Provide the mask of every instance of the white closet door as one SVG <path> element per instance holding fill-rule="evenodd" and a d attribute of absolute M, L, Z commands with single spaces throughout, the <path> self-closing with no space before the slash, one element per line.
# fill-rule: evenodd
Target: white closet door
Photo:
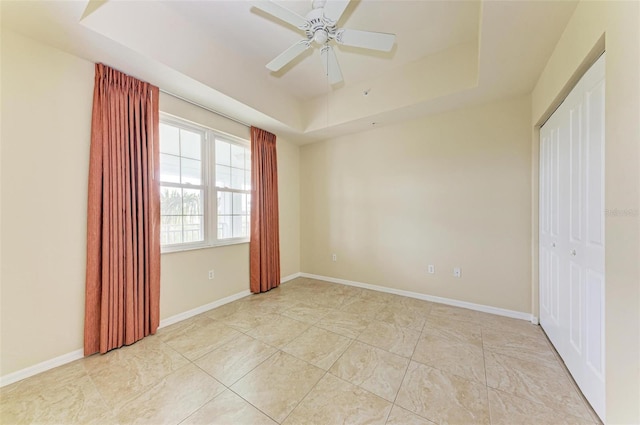
<path fill-rule="evenodd" d="M 563 245 L 566 238 L 562 233 L 567 230 L 562 224 L 562 212 L 566 207 L 560 203 L 566 200 L 562 183 L 565 179 L 564 173 L 567 167 L 561 166 L 561 158 L 566 156 L 565 152 L 567 145 L 565 138 L 568 132 L 565 123 L 565 116 L 560 109 L 541 127 L 540 138 L 540 237 L 539 241 L 540 281 L 540 322 L 552 341 L 561 355 L 564 351 L 562 324 L 567 321 L 560 317 L 562 313 L 560 300 L 566 298 L 560 292 L 565 288 L 561 284 L 565 279 L 561 265 L 563 261 L 562 254 L 567 249 Z"/>
<path fill-rule="evenodd" d="M 558 109 L 541 129 L 540 190 L 540 318 L 541 324 L 584 394 L 602 419 L 605 413 L 604 348 L 604 85 L 605 59 L 604 54 L 587 72 Z"/>

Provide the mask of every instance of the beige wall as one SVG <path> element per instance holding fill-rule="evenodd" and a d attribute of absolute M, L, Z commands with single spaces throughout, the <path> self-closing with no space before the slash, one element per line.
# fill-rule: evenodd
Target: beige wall
<path fill-rule="evenodd" d="M 3 29 L 1 51 L 2 68 L 1 191 L 1 246 L 0 377 L 82 348 L 83 335 L 87 183 L 94 67 L 92 63 Z M 161 318 L 165 319 L 248 289 L 248 244 L 236 245 L 162 255 Z M 278 148 L 281 224 L 282 276 L 299 272 L 299 188 L 298 184 L 299 146 L 279 139 Z M 160 109 L 241 137 L 250 137 L 247 128 L 163 94 Z M 216 276 L 212 282 L 207 279 L 207 270 L 215 268 Z"/>
<path fill-rule="evenodd" d="M 602 49 L 606 49 L 606 80 L 605 115 L 606 135 L 605 158 L 605 208 L 610 211 L 629 211 L 628 215 L 607 214 L 605 220 L 606 249 L 605 260 L 606 392 L 606 423 L 640 423 L 640 159 L 640 3 L 634 1 L 580 2 L 532 94 L 532 125 L 540 125 Z"/>
<path fill-rule="evenodd" d="M 280 247 L 281 267 L 281 277 L 287 277 L 301 272 L 300 261 L 300 162 L 300 147 L 296 144 L 277 138 L 278 180 L 279 204 Z"/>
<path fill-rule="evenodd" d="M 249 289 L 249 243 L 163 254 L 161 266 L 161 320 Z M 298 181 L 299 159 L 299 146 L 281 138 L 277 139 L 278 161 L 281 255 L 281 276 L 285 277 L 300 271 L 299 243 L 300 239 L 299 222 L 299 186 Z M 251 131 L 247 127 L 165 94 L 161 94 L 160 107 L 162 111 L 223 132 L 249 140 Z M 210 269 L 215 269 L 215 279 L 209 280 L 207 274 Z"/>
<path fill-rule="evenodd" d="M 317 274 L 530 313 L 530 260 L 531 256 L 530 97 L 522 97 L 469 109 L 465 109 L 304 146 L 301 150 L 301 215 L 302 271 Z M 453 266 L 462 267 L 462 278 L 452 278 Z M 428 264 L 435 264 L 436 275 L 427 274 Z M 331 254 L 337 253 L 338 261 L 332 263 Z"/>
<path fill-rule="evenodd" d="M 34 42 L 3 29 L 1 50 L 2 60 L 2 174 L 0 178 L 2 202 L 1 313 L 1 356 L 0 370 L 3 375 L 81 348 L 83 338 L 87 184 L 94 64 Z"/>

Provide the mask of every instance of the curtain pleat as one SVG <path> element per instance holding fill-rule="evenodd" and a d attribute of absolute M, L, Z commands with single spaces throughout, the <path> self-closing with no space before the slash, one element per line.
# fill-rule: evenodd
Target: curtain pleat
<path fill-rule="evenodd" d="M 251 218 L 250 260 L 250 290 L 254 293 L 265 292 L 280 285 L 279 227 L 276 135 L 252 126 L 251 131 L 252 175 Z"/>
<path fill-rule="evenodd" d="M 88 355 L 98 352 L 104 353 L 112 349 L 131 344 L 156 331 L 159 323 L 159 281 L 160 273 L 159 210 L 159 129 L 158 88 L 101 64 L 96 64 L 89 173 L 87 232 L 87 256 L 84 354 Z"/>

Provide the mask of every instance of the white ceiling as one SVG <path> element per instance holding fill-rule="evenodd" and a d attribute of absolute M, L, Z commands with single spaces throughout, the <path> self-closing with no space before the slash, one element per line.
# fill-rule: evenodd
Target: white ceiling
<path fill-rule="evenodd" d="M 162 89 L 249 123 L 263 127 L 301 143 L 370 128 L 372 122 L 382 125 L 427 114 L 530 92 L 576 6 L 577 1 L 511 0 L 507 1 L 353 0 L 337 26 L 364 30 L 395 33 L 398 41 L 390 53 L 382 53 L 341 46 L 336 49 L 345 82 L 332 87 L 326 82 L 317 48 L 311 49 L 278 73 L 270 72 L 263 66 L 292 44 L 304 37 L 303 33 L 253 7 L 246 1 L 136 1 L 128 0 L 54 1 L 1 1 L 2 25 L 91 61 L 105 63 L 157 85 Z M 311 1 L 277 1 L 300 15 L 305 15 L 311 8 Z"/>
<path fill-rule="evenodd" d="M 347 85 L 366 78 L 370 79 L 420 58 L 455 45 L 477 39 L 480 7 L 480 1 L 393 1 L 359 0 L 351 3 L 339 23 L 341 27 L 397 34 L 397 44 L 390 53 L 384 53 L 338 45 L 336 53 Z M 265 74 L 270 74 L 264 65 L 297 41 L 307 38 L 303 32 L 255 8 L 245 1 L 174 1 L 167 4 L 169 8 L 199 27 L 213 39 L 222 40 L 231 49 L 239 53 L 253 66 Z M 331 89 L 324 77 L 318 47 L 313 48 L 294 64 L 271 76 L 269 81 L 288 94 L 300 100 L 306 100 L 326 93 Z M 311 1 L 296 1 L 276 2 L 303 16 L 311 10 Z"/>

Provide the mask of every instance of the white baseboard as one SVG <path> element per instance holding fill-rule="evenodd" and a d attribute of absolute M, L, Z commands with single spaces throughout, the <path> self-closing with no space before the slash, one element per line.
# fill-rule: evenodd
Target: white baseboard
<path fill-rule="evenodd" d="M 158 329 L 160 329 L 200 314 L 229 303 L 245 297 L 252 294 L 249 289 L 243 291 L 196 308 L 167 318 L 160 321 Z"/>
<path fill-rule="evenodd" d="M 0 377 L 0 387 L 3 387 L 54 368 L 71 362 L 80 359 L 84 356 L 84 350 L 80 349 L 45 361 L 18 371 Z"/>
<path fill-rule="evenodd" d="M 170 317 L 166 319 L 160 320 L 159 329 L 176 323 L 226 304 L 245 297 L 252 294 L 248 289 L 213 302 L 179 314 Z M 281 278 L 281 283 L 284 283 L 290 280 L 292 280 L 301 276 L 301 272 L 299 272 Z"/>
<path fill-rule="evenodd" d="M 84 357 L 83 349 L 80 349 L 20 370 L 0 377 L 0 387 L 8 385 L 73 361 L 80 359 Z M 159 329 L 189 318 L 220 306 L 242 298 L 251 294 L 249 289 L 185 312 L 167 318 L 160 321 Z"/>
<path fill-rule="evenodd" d="M 424 294 L 392 288 L 336 278 L 312 274 L 303 272 L 299 275 L 303 277 L 316 279 L 351 286 L 404 296 L 457 307 L 465 308 L 473 310 L 502 316 L 512 318 L 530 321 L 530 322 L 537 325 L 537 318 L 528 313 L 516 311 L 490 306 L 441 297 Z"/>
<path fill-rule="evenodd" d="M 251 294 L 250 290 L 245 290 L 227 297 L 182 313 L 170 317 L 166 319 L 160 320 L 159 329 L 176 323 L 226 304 L 245 297 Z M 290 280 L 300 277 L 301 273 L 298 272 L 281 278 L 281 283 L 284 283 Z"/>
<path fill-rule="evenodd" d="M 284 283 L 291 280 L 301 277 L 301 273 L 299 272 L 292 274 L 281 278 L 281 283 Z"/>

